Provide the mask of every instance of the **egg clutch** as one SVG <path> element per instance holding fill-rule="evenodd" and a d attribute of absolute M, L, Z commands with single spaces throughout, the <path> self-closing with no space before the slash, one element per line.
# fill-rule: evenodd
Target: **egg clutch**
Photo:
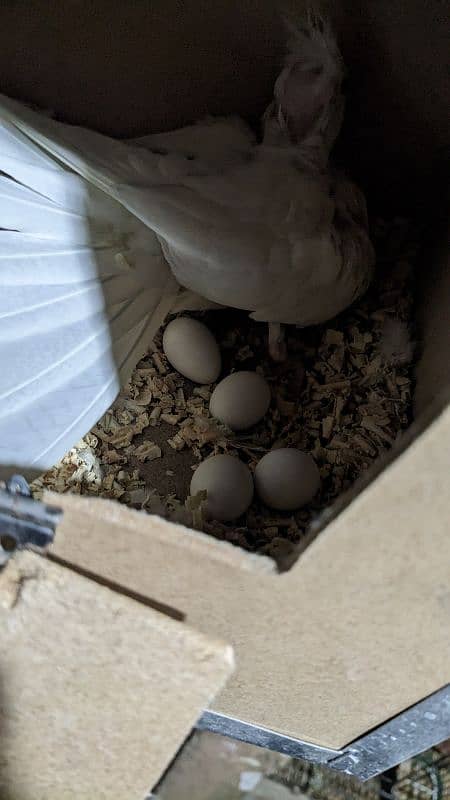
<path fill-rule="evenodd" d="M 310 454 L 294 448 L 281 447 L 272 450 L 262 457 L 257 465 L 253 477 L 249 467 L 238 458 L 227 454 L 213 455 L 201 462 L 193 474 L 190 486 L 190 494 L 194 496 L 203 491 L 207 493 L 205 510 L 208 517 L 223 522 L 234 521 L 246 512 L 252 501 L 255 490 L 262 502 L 270 508 L 280 511 L 294 511 L 309 503 L 320 489 L 319 470 Z M 215 338 L 206 326 L 198 320 L 187 317 L 177 317 L 168 324 L 163 334 L 163 350 L 169 362 L 182 375 L 195 383 L 204 384 L 215 383 L 220 375 L 222 364 L 221 354 Z M 210 397 L 210 412 L 212 416 L 232 430 L 238 432 L 246 430 L 257 424 L 267 414 L 271 401 L 271 394 L 268 382 L 256 371 L 237 371 L 223 378 L 215 387 Z"/>

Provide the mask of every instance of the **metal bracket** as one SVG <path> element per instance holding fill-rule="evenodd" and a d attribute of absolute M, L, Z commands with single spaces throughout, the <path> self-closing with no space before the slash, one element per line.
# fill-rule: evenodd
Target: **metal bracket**
<path fill-rule="evenodd" d="M 62 516 L 62 510 L 45 504 L 32 498 L 28 484 L 22 476 L 14 475 L 0 490 L 0 567 L 4 564 L 15 550 L 27 547 L 42 549 L 46 547 L 53 541 L 56 527 Z"/>
<path fill-rule="evenodd" d="M 215 712 L 206 710 L 196 725 L 197 730 L 205 730 L 261 747 L 292 757 L 324 764 L 343 754 L 343 751 L 324 748 L 250 723 Z"/>
<path fill-rule="evenodd" d="M 433 747 L 450 738 L 450 684 L 339 751 L 325 748 L 212 711 L 205 711 L 195 727 L 200 730 L 205 730 L 288 755 L 288 756 L 325 765 L 332 769 L 352 776 L 364 781 L 377 776 L 394 766 Z"/>
<path fill-rule="evenodd" d="M 362 781 L 370 779 L 408 759 L 420 754 L 450 738 L 450 684 L 385 723 L 346 747 L 343 753 L 328 763 L 329 768 L 357 777 Z"/>

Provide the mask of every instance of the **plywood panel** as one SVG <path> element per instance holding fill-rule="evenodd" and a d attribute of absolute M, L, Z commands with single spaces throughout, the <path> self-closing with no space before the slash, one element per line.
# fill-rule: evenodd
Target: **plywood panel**
<path fill-rule="evenodd" d="M 227 678 L 233 666 L 230 648 L 195 632 L 149 608 L 32 553 L 18 554 L 0 574 L 0 797 L 4 800 L 110 800 L 142 800 L 167 766 L 201 712 Z"/>
<path fill-rule="evenodd" d="M 449 579 L 450 561 L 448 477 L 450 473 L 450 407 L 393 463 L 324 530 L 287 574 L 260 574 L 249 561 L 244 568 L 218 545 L 181 528 L 106 501 L 65 496 L 61 498 L 65 514 L 53 548 L 58 555 L 186 612 L 188 623 L 208 634 L 221 637 L 235 646 L 238 670 L 214 705 L 215 710 L 326 746 L 339 748 L 450 681 L 450 606 Z"/>

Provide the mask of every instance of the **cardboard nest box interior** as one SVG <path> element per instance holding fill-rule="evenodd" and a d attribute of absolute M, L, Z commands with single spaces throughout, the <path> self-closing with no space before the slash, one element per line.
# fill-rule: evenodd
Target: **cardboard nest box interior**
<path fill-rule="evenodd" d="M 0 637 L 4 655 L 0 656 L 2 735 L 15 743 L 14 754 L 2 746 L 6 761 L 0 784 L 6 799 L 22 774 L 20 800 L 35 797 L 142 797 L 147 765 L 150 788 L 210 698 L 216 711 L 324 746 L 338 748 L 450 682 L 449 498 L 450 452 L 450 279 L 446 193 L 447 180 L 449 75 L 445 13 L 442 3 L 350 1 L 340 7 L 330 3 L 349 71 L 349 103 L 341 145 L 349 169 L 364 187 L 373 206 L 416 214 L 429 231 L 417 270 L 416 302 L 421 351 L 416 369 L 415 420 L 401 450 L 377 467 L 356 493 L 341 502 L 334 515 L 285 574 L 278 574 L 271 562 L 200 534 L 106 501 L 64 495 L 45 498 L 65 511 L 51 550 L 52 565 L 37 556 L 19 557 L 11 583 L 24 587 L 22 600 L 3 580 Z M 253 120 L 262 112 L 270 96 L 284 42 L 276 2 L 260 2 L 137 4 L 66 2 L 3 5 L 0 11 L 0 79 L 2 92 L 56 111 L 61 118 L 122 137 L 172 128 L 211 113 L 237 112 Z M 69 723 L 54 711 L 63 703 L 65 685 L 70 696 L 72 735 L 83 738 L 90 729 L 93 747 L 78 753 L 77 770 L 69 757 L 72 745 L 61 732 Z M 138 745 L 125 741 L 138 720 L 146 745 L 127 770 L 117 757 Z M 23 742 L 24 731 L 45 741 L 43 764 L 40 774 Z M 116 665 L 125 682 L 137 680 L 128 702 L 114 705 Z M 109 732 L 104 752 L 91 755 L 106 728 Z M 44 615 L 50 603 L 49 624 L 37 628 L 38 607 Z M 90 649 L 86 629 L 95 634 L 97 663 Z M 46 658 L 38 652 L 47 636 L 53 643 Z M 223 686 L 232 666 L 229 647 L 234 649 L 235 672 Z M 30 650 L 36 654 L 33 670 L 25 667 Z M 61 684 L 54 679 L 59 669 L 68 679 Z M 123 736 L 111 735 L 112 726 L 121 726 Z M 153 684 L 142 677 L 147 665 Z"/>

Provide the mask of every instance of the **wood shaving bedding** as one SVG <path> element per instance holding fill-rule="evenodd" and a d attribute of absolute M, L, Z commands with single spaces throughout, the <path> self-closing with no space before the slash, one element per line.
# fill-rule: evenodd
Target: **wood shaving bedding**
<path fill-rule="evenodd" d="M 238 436 L 209 415 L 209 401 L 213 386 L 195 386 L 173 370 L 162 351 L 162 333 L 156 338 L 154 350 L 139 362 L 129 382 L 112 406 L 91 432 L 52 469 L 31 485 L 36 497 L 45 489 L 111 498 L 149 513 L 155 513 L 284 562 L 308 529 L 312 520 L 360 477 L 380 455 L 396 442 L 411 420 L 412 370 L 413 346 L 411 334 L 413 315 L 412 268 L 417 248 L 412 226 L 399 219 L 389 224 L 378 220 L 372 231 L 378 258 L 377 278 L 365 298 L 330 323 L 303 330 L 288 328 L 288 362 L 276 366 L 267 357 L 266 325 L 251 321 L 246 314 L 232 310 L 210 312 L 199 315 L 216 335 L 223 355 L 223 376 L 240 369 L 255 369 L 266 377 L 272 391 L 272 405 L 264 420 L 250 431 Z M 245 516 L 232 525 L 205 521 L 203 512 L 205 497 L 189 498 L 189 486 L 192 472 L 201 460 L 215 453 L 237 454 L 253 470 L 263 454 L 274 447 L 295 446 L 312 454 L 321 472 L 322 488 L 314 502 L 294 514 L 275 514 L 255 500 Z"/>

